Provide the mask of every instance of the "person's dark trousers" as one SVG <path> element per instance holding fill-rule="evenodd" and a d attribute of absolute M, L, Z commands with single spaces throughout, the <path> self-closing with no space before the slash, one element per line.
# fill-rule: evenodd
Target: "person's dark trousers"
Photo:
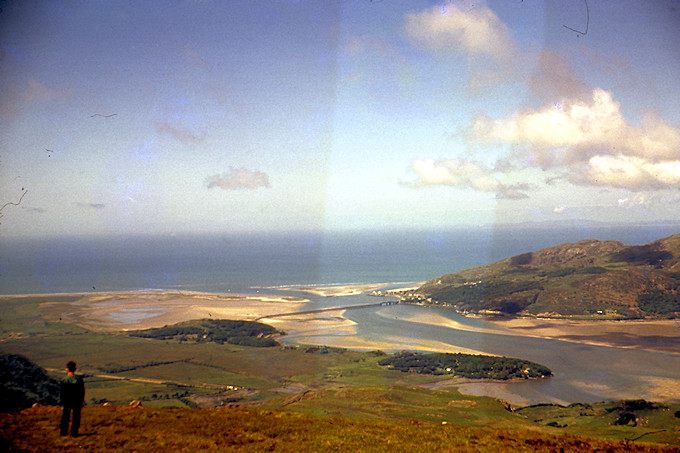
<path fill-rule="evenodd" d="M 63 437 L 68 434 L 68 428 L 71 411 L 73 412 L 73 417 L 71 425 L 71 436 L 78 436 L 79 424 L 80 426 L 81 406 L 72 407 L 68 406 L 64 406 L 63 409 L 60 427 L 60 433 Z"/>

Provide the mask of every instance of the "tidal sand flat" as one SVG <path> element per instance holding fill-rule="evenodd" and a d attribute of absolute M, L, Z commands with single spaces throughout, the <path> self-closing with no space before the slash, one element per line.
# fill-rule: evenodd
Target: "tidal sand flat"
<path fill-rule="evenodd" d="M 680 353 L 680 320 L 670 319 L 642 320 L 579 320 L 552 318 L 507 317 L 484 317 L 485 327 L 472 326 L 447 318 L 435 309 L 412 313 L 402 318 L 411 322 L 448 327 L 452 329 L 470 332 L 524 336 L 573 342 L 594 345 L 624 348 L 631 348 L 676 353 Z"/>
<path fill-rule="evenodd" d="M 288 333 L 280 340 L 287 344 L 325 345 L 360 350 L 423 350 L 439 352 L 483 353 L 481 351 L 455 346 L 434 340 L 413 338 L 406 334 L 373 340 L 362 338 L 357 334 L 356 323 L 344 317 L 345 310 L 341 309 L 321 313 L 299 314 L 282 317 L 274 316 L 284 313 L 288 314 L 304 311 L 308 300 L 294 297 L 271 295 L 246 295 L 167 291 L 148 291 L 144 292 L 120 292 L 61 295 L 57 298 L 46 295 L 37 296 L 45 300 L 39 306 L 48 319 L 59 319 L 97 330 L 122 331 L 152 328 L 200 318 L 219 318 L 239 320 L 259 320 Z M 324 287 L 313 290 L 323 294 L 354 295 L 381 288 L 382 284 L 368 285 L 344 285 L 340 287 Z M 448 326 L 454 321 L 434 316 L 429 318 L 430 323 Z"/>
<path fill-rule="evenodd" d="M 385 287 L 385 284 L 349 284 L 345 285 L 315 286 L 288 286 L 276 288 L 282 290 L 306 292 L 312 294 L 323 297 L 337 297 L 357 295 L 372 291 L 375 291 Z"/>
<path fill-rule="evenodd" d="M 443 316 L 435 311 L 424 310 L 414 313 L 410 313 L 406 316 L 401 317 L 406 321 L 445 327 L 458 330 L 481 333 L 498 333 L 507 334 L 511 332 L 511 330 L 501 327 L 496 328 L 482 327 L 478 327 L 464 324 Z M 388 315 L 384 313 L 379 315 L 383 317 L 388 317 Z"/>
<path fill-rule="evenodd" d="M 405 350 L 418 350 L 436 352 L 483 354 L 480 351 L 462 347 L 457 347 L 446 343 L 433 340 L 414 338 L 408 335 L 383 337 L 378 341 L 366 339 L 357 334 L 356 323 L 344 317 L 345 311 L 339 310 L 322 314 L 303 314 L 278 318 L 263 318 L 261 321 L 287 333 L 285 337 L 280 339 L 283 343 L 293 345 L 310 345 L 329 346 L 367 351 L 374 350 L 392 351 Z"/>
<path fill-rule="evenodd" d="M 680 320 L 623 320 L 619 321 L 603 320 L 577 320 L 546 318 L 492 318 L 488 320 L 494 325 L 518 335 L 575 342 L 580 343 L 625 348 L 631 348 L 676 353 L 680 354 Z"/>
<path fill-rule="evenodd" d="M 275 295 L 246 295 L 169 291 L 148 291 L 14 296 L 2 297 L 18 316 L 28 315 L 25 309 L 37 310 L 26 332 L 13 329 L 8 317 L 2 336 L 4 340 L 30 335 L 31 326 L 55 321 L 57 325 L 77 325 L 100 332 L 117 332 L 162 326 L 199 318 L 219 318 L 239 320 L 258 320 L 288 333 L 277 340 L 285 344 L 302 344 L 335 346 L 359 350 L 456 352 L 489 354 L 523 358 L 543 364 L 554 370 L 555 376 L 549 380 L 520 383 L 450 383 L 466 394 L 495 396 L 519 405 L 546 402 L 565 404 L 578 401 L 587 402 L 621 398 L 640 398 L 659 401 L 679 402 L 678 350 L 669 351 L 667 343 L 677 338 L 677 321 L 584 321 L 541 319 L 524 319 L 496 320 L 467 318 L 448 310 L 409 305 L 379 306 L 380 298 L 357 296 L 327 300 L 326 307 L 318 300 Z M 645 348 L 596 342 L 593 336 L 624 334 L 631 341 L 647 341 Z M 366 301 L 374 299 L 376 304 L 366 306 Z M 342 309 L 357 304 L 358 308 Z"/>
<path fill-rule="evenodd" d="M 108 330 L 133 330 L 151 328 L 199 318 L 219 318 L 241 320 L 254 320 L 260 317 L 279 313 L 299 311 L 308 301 L 300 298 L 268 295 L 230 295 L 194 292 L 155 291 L 151 292 L 121 292 L 86 294 L 73 294 L 71 299 L 51 300 L 50 295 L 42 296 L 46 300 L 40 304 L 41 311 L 53 319 L 57 318 L 79 324 L 89 328 Z"/>
<path fill-rule="evenodd" d="M 276 295 L 221 294 L 198 292 L 160 291 L 139 292 L 79 293 L 75 294 L 10 296 L 14 298 L 39 297 L 44 300 L 40 305 L 41 312 L 50 319 L 61 319 L 91 328 L 117 331 L 151 328 L 188 320 L 208 317 L 242 320 L 261 320 L 289 333 L 286 343 L 325 344 L 356 349 L 414 349 L 446 352 L 470 352 L 467 348 L 451 351 L 451 345 L 439 344 L 408 337 L 374 341 L 358 337 L 355 322 L 346 318 L 344 310 L 289 316 L 278 318 L 274 315 L 300 312 L 308 308 L 309 299 Z M 407 321 L 480 333 L 498 333 L 566 341 L 578 343 L 660 351 L 680 354 L 680 320 L 657 320 L 595 321 L 543 318 L 490 318 L 483 328 L 463 324 L 434 311 L 424 310 L 409 314 Z M 306 291 L 323 296 L 333 295 L 339 297 L 364 293 L 382 288 L 385 284 L 368 284 L 319 287 L 288 287 L 297 291 Z"/>

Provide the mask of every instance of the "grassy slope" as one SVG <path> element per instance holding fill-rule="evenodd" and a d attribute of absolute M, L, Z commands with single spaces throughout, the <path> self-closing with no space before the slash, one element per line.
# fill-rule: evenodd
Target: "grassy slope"
<path fill-rule="evenodd" d="M 621 318 L 660 314 L 639 305 L 638 299 L 641 294 L 650 292 L 675 298 L 675 311 L 680 312 L 680 235 L 674 235 L 643 246 L 625 246 L 619 242 L 590 240 L 561 245 L 523 254 L 494 263 L 435 278 L 425 283 L 417 292 L 424 299 L 431 298 L 432 302 L 456 306 L 460 309 L 475 311 L 487 310 L 534 315 L 576 315 L 603 318 Z M 661 315 L 672 315 L 670 311 Z"/>
<path fill-rule="evenodd" d="M 96 407 L 83 409 L 82 436 L 77 438 L 59 437 L 56 427 L 59 416 L 59 408 L 31 408 L 17 414 L 0 414 L 0 435 L 5 441 L 5 448 L 31 452 L 84 450 L 96 452 L 102 451 L 279 451 L 283 452 L 316 451 L 427 451 L 488 452 L 509 451 L 518 452 L 551 451 L 577 452 L 588 451 L 628 452 L 657 451 L 679 451 L 672 448 L 637 443 L 605 441 L 567 435 L 556 436 L 527 430 L 504 430 L 436 424 L 413 419 L 406 421 L 355 420 L 333 417 L 316 417 L 301 413 L 255 409 L 170 409 L 158 410 L 139 408 Z"/>
<path fill-rule="evenodd" d="M 582 404 L 578 403 L 567 406 L 551 405 L 539 405 L 522 408 L 516 411 L 531 420 L 546 426 L 559 426 L 561 430 L 569 433 L 613 439 L 636 439 L 652 442 L 680 445 L 680 419 L 677 415 L 680 404 L 672 404 L 650 403 L 640 401 L 644 407 L 631 408 L 629 402 L 603 402 L 591 404 Z M 633 414 L 635 419 L 635 427 L 631 424 L 619 425 L 615 423 L 622 414 Z"/>
<path fill-rule="evenodd" d="M 567 432 L 579 432 L 577 428 L 553 428 L 516 413 L 507 412 L 502 402 L 489 398 L 460 395 L 456 390 L 426 390 L 417 385 L 438 381 L 439 377 L 393 371 L 376 365 L 383 355 L 329 348 L 325 354 L 317 347 L 277 348 L 252 348 L 234 345 L 151 340 L 104 333 L 88 332 L 81 328 L 60 322 L 43 322 L 37 300 L 3 301 L 3 318 L 0 324 L 4 339 L 0 344 L 0 351 L 23 354 L 42 367 L 55 369 L 55 377 L 61 376 L 65 361 L 76 358 L 80 372 L 86 374 L 88 410 L 95 414 L 104 413 L 93 403 L 107 400 L 117 405 L 125 405 L 132 400 L 143 400 L 146 407 L 183 407 L 203 404 L 207 406 L 237 401 L 242 406 L 254 405 L 291 412 L 331 416 L 362 423 L 390 420 L 398 424 L 364 428 L 370 430 L 392 429 L 413 418 L 430 423 L 478 427 L 488 426 L 513 430 L 541 432 L 541 436 Z M 634 438 L 657 427 L 653 426 L 622 427 L 612 435 L 609 425 L 597 425 L 587 432 L 592 436 Z M 38 411 L 27 419 L 17 418 L 17 423 L 46 423 Z M 672 436 L 657 440 L 680 445 L 678 431 Z M 225 391 L 226 385 L 248 388 Z M 120 366 L 131 369 L 121 372 L 110 372 Z M 164 417 L 172 412 L 160 412 L 153 417 Z M 20 433 L 16 435 L 39 439 L 32 434 Z M 112 375 L 122 379 L 115 380 L 101 375 Z M 654 441 L 658 438 L 649 436 L 643 440 Z M 413 438 L 413 433 L 405 433 L 404 437 Z M 497 441 L 502 434 L 491 435 Z M 432 442 L 444 442 L 441 438 Z"/>

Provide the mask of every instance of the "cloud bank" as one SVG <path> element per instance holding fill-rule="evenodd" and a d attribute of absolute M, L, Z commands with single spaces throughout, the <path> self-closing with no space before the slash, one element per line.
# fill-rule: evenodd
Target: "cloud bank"
<path fill-rule="evenodd" d="M 504 185 L 495 175 L 495 171 L 487 168 L 481 163 L 462 159 L 442 160 L 425 159 L 421 160 L 415 159 L 411 168 L 416 173 L 417 178 L 411 185 L 415 187 L 419 187 L 435 185 L 474 189 L 478 191 L 496 193 L 496 198 L 519 199 L 529 197 L 523 192 L 530 187 L 526 184 Z"/>
<path fill-rule="evenodd" d="M 235 169 L 231 166 L 228 173 L 217 174 L 206 177 L 206 182 L 208 189 L 216 187 L 226 190 L 256 189 L 260 187 L 270 188 L 269 177 L 266 173 L 258 171 L 253 171 L 243 168 Z"/>
<path fill-rule="evenodd" d="M 473 5 L 463 1 L 456 1 L 437 6 L 419 13 L 407 14 L 406 19 L 405 29 L 408 36 L 433 51 L 446 54 L 484 55 L 498 62 L 508 62 L 514 53 L 513 41 L 509 28 L 482 2 Z"/>
<path fill-rule="evenodd" d="M 631 125 L 622 115 L 619 104 L 614 101 L 611 93 L 600 88 L 592 90 L 590 99 L 586 101 L 569 99 L 534 110 L 523 109 L 506 118 L 493 120 L 487 117 L 478 117 L 472 126 L 472 136 L 479 141 L 491 144 L 504 144 L 515 145 L 520 149 L 514 157 L 528 166 L 537 166 L 544 170 L 562 170 L 570 182 L 584 185 L 617 187 L 635 190 L 653 190 L 671 188 L 680 188 L 680 129 L 651 114 L 646 115 L 639 126 Z"/>
<path fill-rule="evenodd" d="M 454 186 L 484 192 L 495 192 L 499 198 L 525 198 L 528 186 L 504 185 L 500 181 L 528 169 L 540 169 L 546 172 L 546 181 L 563 180 L 578 185 L 622 188 L 636 192 L 680 188 L 680 127 L 667 122 L 652 113 L 646 114 L 637 125 L 625 119 L 620 106 L 611 92 L 600 88 L 592 89 L 581 79 L 563 56 L 552 50 L 542 49 L 535 52 L 537 66 L 528 80 L 528 86 L 543 106 L 536 108 L 524 107 L 501 119 L 481 115 L 474 118 L 465 135 L 472 145 L 507 147 L 509 154 L 492 170 L 472 160 L 459 158 L 447 160 L 414 160 L 410 168 L 417 178 L 410 186 Z M 500 68 L 517 59 L 519 52 L 511 31 L 485 4 L 467 5 L 463 2 L 451 2 L 405 16 L 405 30 L 408 37 L 429 50 L 440 54 L 469 57 L 485 56 Z M 505 81 L 516 82 L 520 72 L 507 70 L 503 80 L 497 78 L 498 73 L 492 69 L 483 74 L 470 74 L 470 85 L 500 84 Z"/>

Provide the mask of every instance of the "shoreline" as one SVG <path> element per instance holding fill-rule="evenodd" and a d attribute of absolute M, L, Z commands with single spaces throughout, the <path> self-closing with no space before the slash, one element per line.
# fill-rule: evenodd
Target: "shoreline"
<path fill-rule="evenodd" d="M 680 354 L 680 320 L 673 319 L 621 320 L 582 320 L 543 318 L 518 317 L 506 319 L 485 319 L 490 323 L 524 336 L 573 342 L 577 343 L 622 348 L 639 349 Z M 595 333 L 591 332 L 595 326 L 599 331 Z"/>
<path fill-rule="evenodd" d="M 285 291 L 293 291 L 304 292 L 323 297 L 337 297 L 357 295 L 365 293 L 370 291 L 374 291 L 385 287 L 388 283 L 376 283 L 372 284 L 350 284 L 328 285 L 314 285 L 286 286 L 278 287 L 275 289 Z"/>
<path fill-rule="evenodd" d="M 444 317 L 435 315 L 423 315 L 412 317 L 409 321 L 450 327 L 456 329 L 484 333 L 501 333 L 529 337 L 608 347 L 646 350 L 677 354 L 680 354 L 680 319 L 651 318 L 647 319 L 584 319 L 564 317 L 499 316 L 474 313 L 463 313 L 452 308 L 413 303 L 404 303 L 400 298 L 400 303 L 428 308 L 434 310 L 452 310 L 462 317 L 482 319 L 498 328 L 496 329 L 470 327 Z M 430 317 L 439 318 L 438 322 L 426 321 Z M 593 328 L 597 328 L 597 333 L 593 333 Z"/>
<path fill-rule="evenodd" d="M 476 316 L 497 328 L 478 328 L 465 325 L 434 313 L 412 316 L 408 321 L 447 327 L 455 329 L 480 333 L 505 334 L 545 339 L 549 339 L 589 345 L 655 351 L 676 354 L 680 354 L 680 320 L 666 319 L 632 320 L 582 320 L 521 317 L 505 318 Z"/>
<path fill-rule="evenodd" d="M 357 338 L 354 324 L 346 318 L 341 310 L 336 314 L 304 314 L 287 316 L 285 320 L 266 318 L 271 315 L 303 311 L 309 299 L 290 296 L 266 294 L 240 294 L 169 290 L 161 290 L 36 294 L 0 295 L 0 300 L 38 298 L 41 313 L 49 320 L 63 320 L 96 330 L 119 331 L 137 330 L 166 325 L 187 320 L 212 317 L 250 321 L 260 319 L 264 322 L 278 326 L 299 343 L 320 344 L 329 343 L 352 349 L 385 349 L 394 350 L 414 348 L 442 352 L 465 349 L 419 341 L 414 344 L 414 339 L 395 338 L 393 343 L 386 341 L 368 341 Z M 680 354 L 680 320 L 659 319 L 637 320 L 583 320 L 555 318 L 514 317 L 508 318 L 482 317 L 492 326 L 483 328 L 468 326 L 437 314 L 438 306 L 434 310 L 409 317 L 408 321 L 482 333 L 508 334 L 610 347 L 641 349 Z M 340 285 L 311 287 L 307 286 L 294 286 L 276 289 L 307 292 L 328 297 L 369 293 L 388 284 L 372 284 Z"/>
<path fill-rule="evenodd" d="M 299 311 L 309 300 L 290 296 L 242 294 L 228 294 L 163 290 L 155 291 L 135 291 L 84 293 L 61 293 L 57 294 L 0 296 L 0 303 L 4 300 L 38 299 L 39 314 L 48 321 L 64 321 L 97 331 L 121 331 L 138 330 L 172 324 L 193 319 L 208 318 L 220 318 L 242 320 L 254 320 L 259 317 L 287 311 Z"/>
<path fill-rule="evenodd" d="M 359 337 L 356 323 L 347 318 L 344 309 L 319 313 L 300 313 L 278 318 L 266 318 L 284 312 L 294 313 L 306 311 L 310 299 L 268 294 L 228 294 L 163 290 L 142 292 L 138 291 L 33 295 L 0 296 L 0 302 L 25 299 L 35 307 L 35 317 L 45 322 L 62 322 L 82 327 L 89 330 L 116 334 L 173 324 L 194 319 L 209 318 L 253 321 L 257 319 L 287 333 L 276 340 L 285 345 L 310 345 L 336 347 L 362 351 L 381 350 L 389 353 L 404 350 L 418 350 L 426 352 L 464 353 L 490 355 L 482 350 L 474 350 L 435 340 L 412 337 L 406 332 L 381 337 L 374 340 Z M 430 310 L 417 310 L 399 318 L 405 321 L 489 334 L 535 337 L 618 348 L 635 348 L 680 355 L 680 320 L 648 320 L 592 321 L 539 318 L 485 318 L 485 325 L 475 326 L 443 316 L 442 307 Z M 530 400 L 513 390 L 515 382 L 480 381 L 448 382 L 462 394 L 493 396 L 519 406 Z M 647 390 L 646 399 L 677 401 L 677 378 L 647 376 L 646 381 L 651 387 Z M 23 332 L 5 330 L 0 341 L 21 338 Z M 562 403 L 550 398 L 550 402 Z M 380 316 L 390 316 L 379 312 Z"/>

